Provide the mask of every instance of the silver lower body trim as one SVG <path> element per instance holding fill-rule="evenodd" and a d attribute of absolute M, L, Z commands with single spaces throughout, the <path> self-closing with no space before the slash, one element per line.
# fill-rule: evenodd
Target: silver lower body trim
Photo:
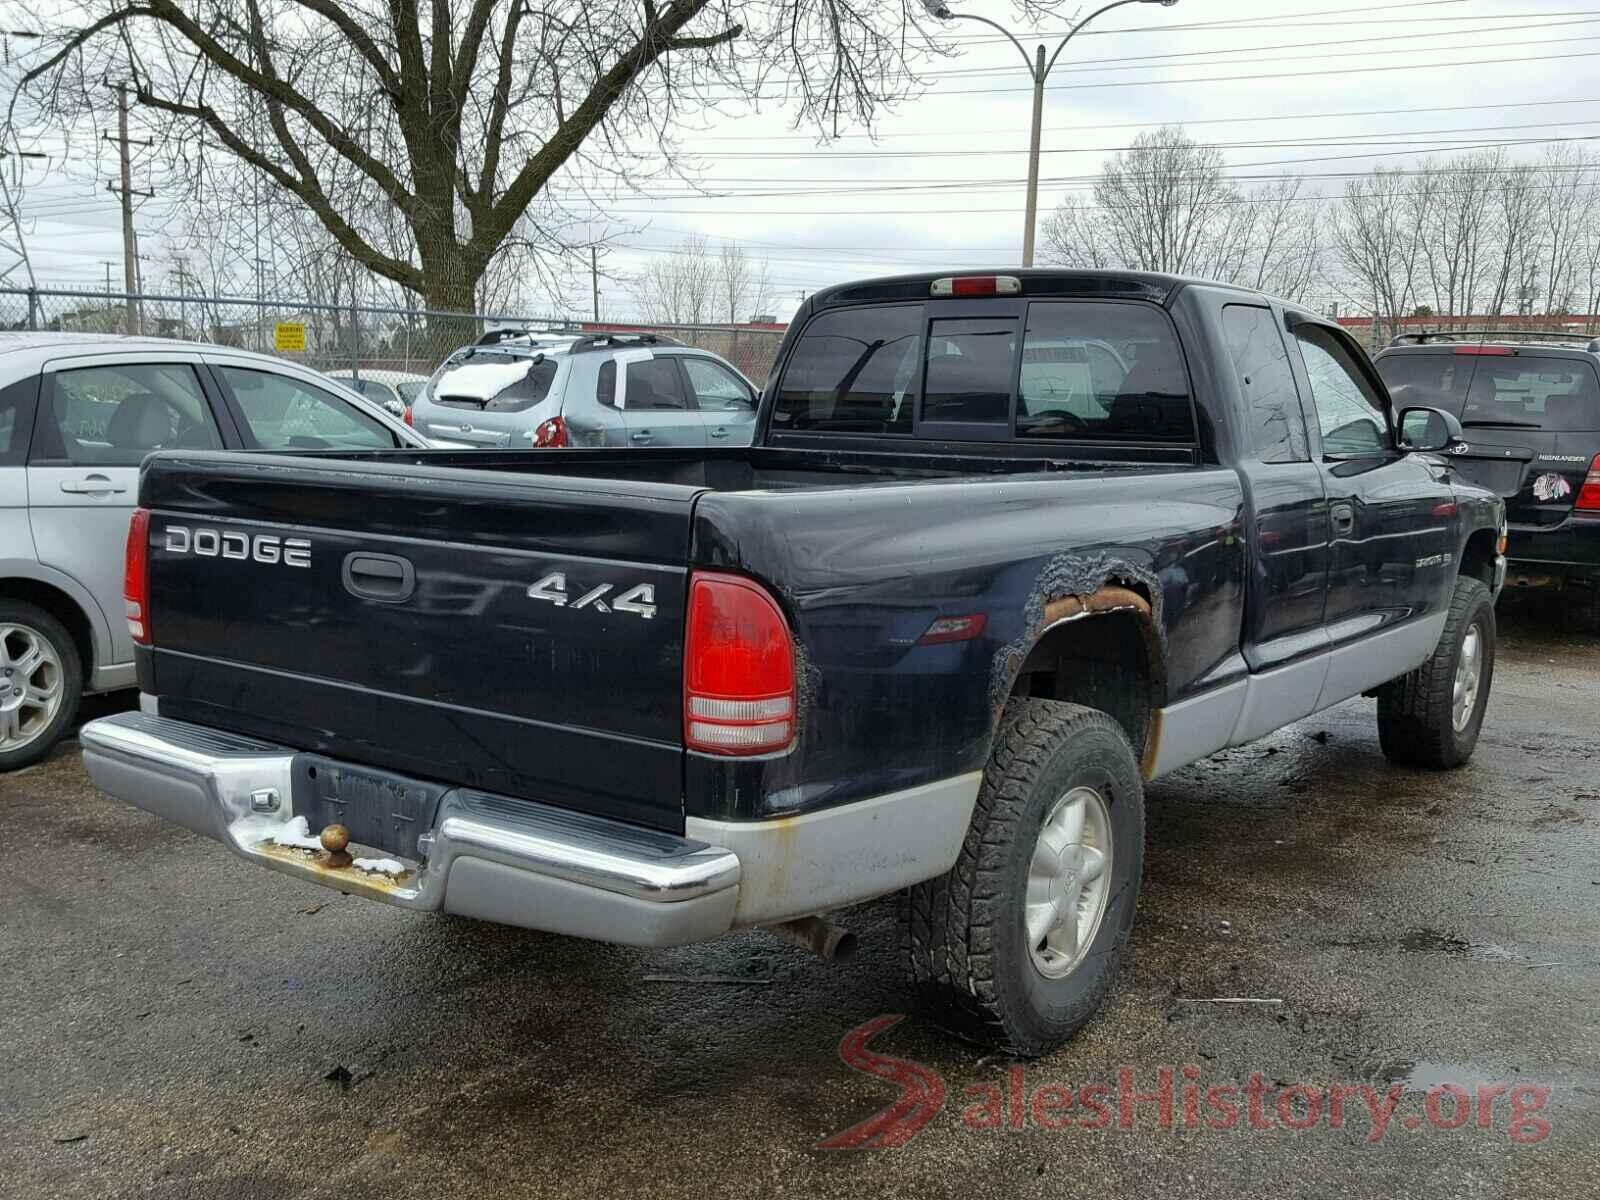
<path fill-rule="evenodd" d="M 663 946 L 710 940 L 734 928 L 809 915 L 891 892 L 948 871 L 960 850 L 982 778 L 978 772 L 801 816 L 746 822 L 687 819 L 686 837 L 464 788 L 447 791 L 416 858 L 371 852 L 399 863 L 398 874 L 331 866 L 314 851 L 281 843 L 293 828 L 293 749 L 138 711 L 88 722 L 79 734 L 86 768 L 98 788 L 122 800 L 210 838 L 258 866 L 393 905 L 630 945 Z"/>
<path fill-rule="evenodd" d="M 1148 778 L 1157 778 L 1225 748 L 1243 744 L 1405 674 L 1423 663 L 1438 644 L 1448 613 L 1441 610 L 1289 664 L 1253 674 L 1159 710 L 1160 743 Z"/>
<path fill-rule="evenodd" d="M 881 896 L 945 873 L 954 864 L 965 838 L 982 779 L 979 771 L 817 812 L 763 821 L 740 822 L 688 817 L 686 834 L 733 850 L 741 862 L 742 878 L 735 925 L 768 924 L 822 912 Z"/>

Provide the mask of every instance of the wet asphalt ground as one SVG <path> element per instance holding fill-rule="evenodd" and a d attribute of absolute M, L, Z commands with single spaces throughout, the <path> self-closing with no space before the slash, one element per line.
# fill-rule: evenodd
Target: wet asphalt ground
<path fill-rule="evenodd" d="M 755 933 L 701 948 L 644 952 L 406 913 L 242 866 L 217 845 L 96 794 L 69 743 L 45 765 L 0 778 L 0 1194 L 17 1197 L 888 1196 L 1355 1196 L 1582 1197 L 1600 1191 L 1600 636 L 1563 629 L 1557 612 L 1508 599 L 1485 737 L 1469 767 L 1443 776 L 1389 767 L 1378 751 L 1371 701 L 1354 701 L 1151 787 L 1146 880 L 1121 984 L 1099 1017 L 1063 1051 L 1025 1068 L 950 1040 L 913 1015 L 875 1035 L 873 1050 L 924 1065 L 944 1086 L 944 1104 L 904 1145 L 856 1151 L 816 1146 L 895 1101 L 900 1088 L 842 1063 L 839 1040 L 869 1019 L 903 1012 L 892 907 L 878 903 L 847 914 L 863 945 L 855 962 L 830 967 Z M 1173 1069 L 1171 1127 L 1153 1099 L 1119 1109 L 1122 1067 L 1134 1094 L 1159 1093 L 1162 1066 Z M 1256 1120 L 1241 1089 L 1232 1128 L 1205 1095 L 1259 1078 Z M 1378 1132 L 1361 1088 L 1392 1115 Z M 1330 1087 L 1348 1088 L 1334 1128 Z"/>

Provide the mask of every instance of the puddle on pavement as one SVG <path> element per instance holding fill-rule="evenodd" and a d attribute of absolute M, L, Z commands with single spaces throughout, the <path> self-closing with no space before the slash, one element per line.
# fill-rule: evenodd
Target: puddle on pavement
<path fill-rule="evenodd" d="M 1489 1082 L 1493 1073 L 1483 1068 L 1462 1064 L 1418 1060 L 1414 1062 L 1399 1062 L 1388 1065 L 1378 1073 L 1378 1077 L 1387 1084 L 1402 1084 L 1408 1092 L 1426 1093 L 1433 1088 L 1448 1085 L 1456 1085 L 1472 1088 L 1481 1083 Z"/>

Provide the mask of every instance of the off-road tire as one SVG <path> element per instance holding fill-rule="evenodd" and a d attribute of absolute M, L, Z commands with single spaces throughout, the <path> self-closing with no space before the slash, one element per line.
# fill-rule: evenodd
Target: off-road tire
<path fill-rule="evenodd" d="M 1074 704 L 1038 699 L 1017 699 L 1004 712 L 959 859 L 947 874 L 908 889 L 902 900 L 902 937 L 908 981 L 931 1018 L 958 1036 L 1031 1058 L 1060 1046 L 1091 1018 L 1113 985 L 1134 919 L 1143 858 L 1144 798 L 1138 763 L 1122 728 L 1106 713 Z M 1063 977 L 1049 978 L 1034 965 L 1023 924 L 1028 867 L 1042 822 L 1056 801 L 1077 786 L 1101 788 L 1111 825 L 1110 888 L 1101 922 L 1079 964 Z"/>
<path fill-rule="evenodd" d="M 48 642 L 60 665 L 62 694 L 59 708 L 43 730 L 22 746 L 9 750 L 0 750 L 0 773 L 31 765 L 44 758 L 73 724 L 78 712 L 84 682 L 82 661 L 74 639 L 55 617 L 34 605 L 19 601 L 0 600 L 0 626 L 22 626 Z M 0 677 L 0 685 L 10 682 Z"/>
<path fill-rule="evenodd" d="M 1381 749 L 1390 760 L 1402 765 L 1442 769 L 1458 768 L 1470 759 L 1478 739 L 1492 683 L 1496 643 L 1496 628 L 1493 598 L 1488 586 L 1476 578 L 1462 576 L 1457 579 L 1443 632 L 1431 657 L 1415 670 L 1383 686 L 1378 693 L 1378 726 Z M 1475 624 L 1480 628 L 1482 662 L 1476 700 L 1470 718 L 1462 730 L 1454 728 L 1453 701 L 1456 670 L 1466 632 Z"/>

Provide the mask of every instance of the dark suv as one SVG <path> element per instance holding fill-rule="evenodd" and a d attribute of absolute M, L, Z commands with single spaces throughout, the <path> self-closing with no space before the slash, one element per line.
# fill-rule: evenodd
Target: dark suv
<path fill-rule="evenodd" d="M 1376 358 L 1376 364 L 1391 393 L 1397 410 L 1413 406 L 1437 407 L 1458 415 L 1466 440 L 1453 451 L 1453 462 L 1463 476 L 1497 491 L 1506 501 L 1510 533 L 1508 585 L 1562 587 L 1572 582 L 1586 586 L 1593 613 L 1600 619 L 1600 369 L 1600 340 L 1590 335 L 1492 331 L 1402 334 Z"/>

